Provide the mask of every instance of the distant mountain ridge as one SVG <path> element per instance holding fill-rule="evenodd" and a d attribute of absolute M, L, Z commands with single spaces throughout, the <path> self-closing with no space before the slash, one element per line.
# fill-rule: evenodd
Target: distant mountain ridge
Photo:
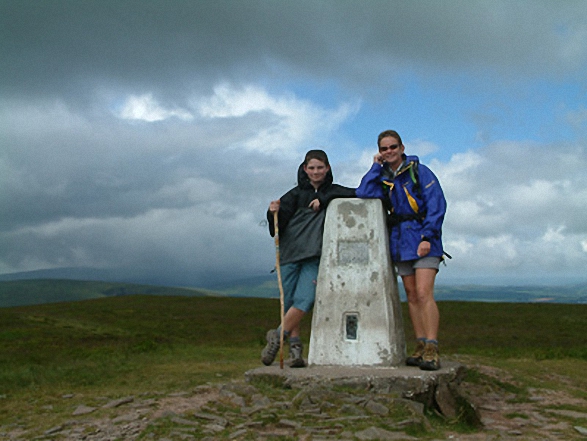
<path fill-rule="evenodd" d="M 275 274 L 219 283 L 212 289 L 184 287 L 174 287 L 116 282 L 58 279 L 30 279 L 0 281 L 0 307 L 6 307 L 86 300 L 107 297 L 143 294 L 162 296 L 219 296 L 269 298 L 278 298 L 279 294 Z M 562 286 L 522 286 L 440 285 L 436 287 L 435 296 L 438 301 L 461 301 L 535 303 L 554 303 L 583 304 L 587 303 L 587 284 Z M 405 301 L 405 294 L 400 282 L 400 298 Z"/>
<path fill-rule="evenodd" d="M 162 296 L 199 296 L 222 295 L 222 293 L 199 289 L 164 287 L 147 285 L 119 283 L 113 282 L 64 280 L 56 279 L 30 279 L 22 280 L 0 281 L 0 307 L 7 307 L 78 301 L 110 297 L 142 294 Z"/>
<path fill-rule="evenodd" d="M 241 275 L 224 272 L 204 272 L 195 270 L 190 275 L 162 276 L 154 274 L 134 273 L 124 269 L 101 269 L 86 267 L 65 267 L 4 274 L 0 274 L 0 281 L 51 279 L 110 282 L 173 287 L 179 286 L 200 287 L 204 289 L 212 289 L 219 284 L 230 283 L 242 277 Z"/>

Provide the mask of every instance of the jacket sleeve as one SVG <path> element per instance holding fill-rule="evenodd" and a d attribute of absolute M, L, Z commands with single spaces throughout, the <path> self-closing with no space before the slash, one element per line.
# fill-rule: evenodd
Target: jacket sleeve
<path fill-rule="evenodd" d="M 385 196 L 382 188 L 380 182 L 380 175 L 382 167 L 379 163 L 373 163 L 370 170 L 364 175 L 359 186 L 356 190 L 356 196 L 359 198 L 376 198 L 383 199 Z"/>
<path fill-rule="evenodd" d="M 289 221 L 295 213 L 298 207 L 298 195 L 297 188 L 294 188 L 280 198 L 280 207 L 278 213 L 278 227 L 281 233 L 284 231 Z M 273 214 L 267 209 L 267 216 L 269 231 L 272 238 L 275 235 L 274 220 Z"/>
<path fill-rule="evenodd" d="M 345 187 L 337 184 L 333 184 L 329 190 L 329 191 L 324 194 L 319 194 L 318 197 L 321 207 L 326 208 L 333 199 L 342 198 L 352 198 L 356 197 L 356 190 L 353 188 Z"/>
<path fill-rule="evenodd" d="M 425 205 L 426 215 L 422 223 L 422 236 L 429 238 L 440 238 L 442 226 L 446 210 L 446 202 L 443 191 L 437 178 L 432 171 L 420 163 L 419 168 L 419 179 L 421 187 L 422 197 Z"/>

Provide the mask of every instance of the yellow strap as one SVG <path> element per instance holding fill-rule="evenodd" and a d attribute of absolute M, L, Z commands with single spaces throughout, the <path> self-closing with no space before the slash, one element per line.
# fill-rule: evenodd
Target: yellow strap
<path fill-rule="evenodd" d="M 394 182 L 386 181 L 388 180 L 383 180 L 383 184 L 387 186 L 388 188 L 389 186 L 389 191 L 391 191 L 394 187 Z"/>
<path fill-rule="evenodd" d="M 407 197 L 409 204 L 415 213 L 417 214 L 419 213 L 419 209 L 418 205 L 416 201 L 408 191 L 407 187 L 405 186 L 403 187 Z"/>

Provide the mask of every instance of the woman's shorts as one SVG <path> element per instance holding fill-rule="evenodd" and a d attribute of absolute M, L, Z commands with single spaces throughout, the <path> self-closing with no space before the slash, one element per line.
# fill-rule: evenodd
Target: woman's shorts
<path fill-rule="evenodd" d="M 434 269 L 439 270 L 439 266 L 441 261 L 441 257 L 424 257 L 419 259 L 399 262 L 393 262 L 396 266 L 399 276 L 407 276 L 415 274 L 415 269 L 420 268 L 430 268 Z"/>
<path fill-rule="evenodd" d="M 317 281 L 320 257 L 302 260 L 298 262 L 290 263 L 280 266 L 284 295 L 284 311 L 288 311 L 292 306 L 305 312 L 309 312 L 314 305 L 315 299 Z"/>

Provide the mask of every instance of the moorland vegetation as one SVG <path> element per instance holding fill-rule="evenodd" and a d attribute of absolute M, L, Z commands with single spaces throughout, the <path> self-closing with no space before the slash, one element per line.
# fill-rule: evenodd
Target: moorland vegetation
<path fill-rule="evenodd" d="M 27 433 L 27 437 L 46 436 L 47 430 L 71 418 L 73 409 L 98 397 L 150 396 L 160 392 L 189 391 L 202 386 L 224 382 L 242 381 L 244 372 L 260 365 L 259 358 L 266 330 L 275 324 L 279 316 L 279 301 L 274 299 L 201 296 L 122 295 L 82 301 L 0 308 L 0 435 L 18 427 Z M 507 392 L 511 400 L 528 403 L 531 390 L 543 389 L 562 390 L 577 400 L 568 404 L 542 402 L 545 408 L 587 415 L 587 334 L 587 305 L 465 302 L 439 301 L 442 320 L 442 357 L 464 362 L 470 369 L 465 381 L 488 393 Z M 479 433 L 483 428 L 468 427 L 458 420 L 448 421 L 435 417 L 431 409 L 432 425 L 413 434 L 422 439 L 438 439 L 450 433 Z M 294 392 L 268 389 L 265 394 L 289 399 Z M 475 366 L 487 366 L 508 374 L 489 377 L 486 371 Z M 157 436 L 166 437 L 173 429 L 171 423 L 167 429 L 159 427 Z M 577 432 L 561 430 L 566 439 L 572 439 Z M 524 419 L 530 416 L 514 412 L 510 418 Z M 405 323 L 407 341 L 412 339 L 409 323 Z M 229 433 L 219 432 L 216 439 L 228 439 Z M 311 316 L 307 316 L 304 328 L 310 329 Z M 572 422 L 587 428 L 587 420 Z M 149 439 L 149 430 L 136 439 Z M 405 318 L 408 311 L 403 303 Z"/>

